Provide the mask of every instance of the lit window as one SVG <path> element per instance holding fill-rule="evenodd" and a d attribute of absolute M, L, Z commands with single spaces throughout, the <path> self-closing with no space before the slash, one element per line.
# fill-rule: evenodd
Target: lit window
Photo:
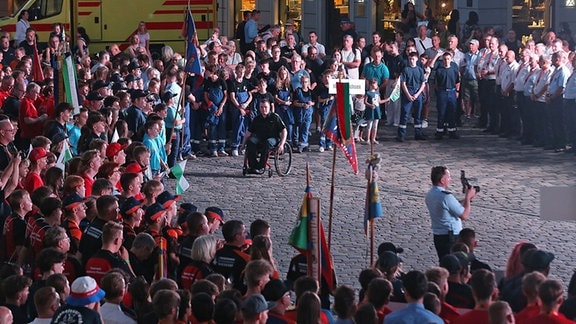
<path fill-rule="evenodd" d="M 568 7 L 576 7 L 576 0 L 566 0 L 565 2 L 565 6 Z"/>

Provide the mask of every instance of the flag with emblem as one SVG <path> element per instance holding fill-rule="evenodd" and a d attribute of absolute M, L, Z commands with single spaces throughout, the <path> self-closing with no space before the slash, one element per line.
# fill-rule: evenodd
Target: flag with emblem
<path fill-rule="evenodd" d="M 189 73 L 193 73 L 197 76 L 196 81 L 194 88 L 196 88 L 203 83 L 203 77 L 198 50 L 199 44 L 193 16 L 190 7 L 187 7 L 185 15 L 185 19 L 182 32 L 182 36 L 186 38 L 187 45 L 186 48 L 186 64 L 184 70 Z"/>
<path fill-rule="evenodd" d="M 68 142 L 69 141 L 65 139 L 63 142 L 62 149 L 59 155 L 55 166 L 65 171 L 65 164 L 73 158 Z"/>
<path fill-rule="evenodd" d="M 179 195 L 185 192 L 190 186 L 189 182 L 185 179 L 184 174 L 185 169 L 187 160 L 183 160 L 176 163 L 170 170 L 176 179 L 176 194 Z"/>
<path fill-rule="evenodd" d="M 358 165 L 356 151 L 351 122 L 351 106 L 349 90 L 349 84 L 338 82 L 337 85 L 337 89 L 336 102 L 331 108 L 323 127 L 323 133 L 337 145 L 342 150 L 352 167 L 353 171 L 357 174 L 359 170 Z"/>
<path fill-rule="evenodd" d="M 364 230 L 366 235 L 368 235 L 368 225 L 369 221 L 376 218 L 383 217 L 383 212 L 380 200 L 377 181 L 374 175 L 375 174 L 374 165 L 369 164 L 367 172 L 368 183 L 366 193 L 366 198 L 364 216 Z"/>

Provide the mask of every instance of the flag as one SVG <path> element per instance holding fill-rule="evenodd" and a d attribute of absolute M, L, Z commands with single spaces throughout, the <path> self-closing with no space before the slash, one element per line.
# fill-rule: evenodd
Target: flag
<path fill-rule="evenodd" d="M 310 186 L 305 189 L 306 194 L 302 202 L 296 226 L 292 231 L 289 238 L 289 244 L 298 250 L 302 253 L 310 249 L 310 241 L 308 235 L 309 212 L 308 209 L 308 199 L 312 197 L 310 190 Z"/>
<path fill-rule="evenodd" d="M 79 114 L 81 102 L 80 104 L 78 97 L 77 78 L 75 66 L 73 58 L 70 53 L 66 53 L 61 65 L 62 81 L 59 83 L 63 84 L 63 88 L 65 91 L 65 96 L 60 96 L 60 98 L 65 98 L 65 101 L 72 105 L 74 108 L 74 114 Z"/>
<path fill-rule="evenodd" d="M 32 145 L 30 143 L 29 148 L 27 154 L 27 159 L 29 159 L 31 152 L 33 149 Z"/>
<path fill-rule="evenodd" d="M 194 21 L 192 13 L 189 6 L 186 10 L 186 15 L 184 23 L 182 32 L 182 36 L 186 38 L 187 43 L 186 52 L 186 65 L 184 68 L 185 71 L 189 73 L 193 73 L 197 76 L 196 83 L 193 90 L 195 90 L 203 81 L 203 77 L 198 50 L 199 45 Z"/>
<path fill-rule="evenodd" d="M 368 233 L 368 222 L 375 218 L 383 217 L 383 213 L 379 195 L 378 187 L 376 179 L 375 180 L 373 176 L 374 170 L 374 166 L 371 164 L 369 164 L 367 177 L 370 179 L 367 186 L 366 195 L 365 209 L 364 214 L 364 229 L 366 236 Z"/>
<path fill-rule="evenodd" d="M 348 93 L 349 85 L 346 83 L 337 83 L 337 95 L 336 104 L 332 106 L 323 127 L 323 133 L 337 145 L 338 145 L 345 155 L 352 167 L 354 173 L 358 174 L 358 164 L 354 139 L 352 135 L 351 116 L 350 111 L 351 107 Z"/>
<path fill-rule="evenodd" d="M 33 81 L 38 82 L 42 82 L 45 80 L 44 79 L 41 60 L 40 56 L 38 52 L 36 41 L 34 41 L 33 65 L 32 70 L 33 68 L 32 73 Z"/>
<path fill-rule="evenodd" d="M 55 166 L 65 171 L 65 164 L 70 160 L 73 158 L 69 145 L 67 140 L 64 140 L 63 143 L 62 149 L 58 158 Z"/>
<path fill-rule="evenodd" d="M 114 132 L 111 139 L 111 143 L 115 143 L 119 140 L 119 136 L 118 131 L 115 127 Z"/>
<path fill-rule="evenodd" d="M 304 255 L 309 255 L 313 249 L 309 224 L 310 220 L 309 199 L 312 198 L 311 190 L 309 186 L 306 186 L 305 195 L 300 209 L 296 225 L 289 236 L 289 244 Z M 330 251 L 328 247 L 321 220 L 318 220 L 319 228 L 320 260 L 321 274 L 330 291 L 335 290 L 335 279 L 333 262 Z"/>
<path fill-rule="evenodd" d="M 177 162 L 170 170 L 171 172 L 175 177 L 177 182 L 176 185 L 176 194 L 179 195 L 185 192 L 190 186 L 189 182 L 185 179 L 184 174 L 185 169 L 187 160 Z"/>

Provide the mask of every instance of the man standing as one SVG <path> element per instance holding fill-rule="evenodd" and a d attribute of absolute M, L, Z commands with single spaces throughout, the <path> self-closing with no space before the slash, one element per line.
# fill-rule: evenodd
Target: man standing
<path fill-rule="evenodd" d="M 503 102 L 504 104 L 500 107 L 501 117 L 501 131 L 503 137 L 518 136 L 520 133 L 519 125 L 514 124 L 512 116 L 515 112 L 517 105 L 514 94 L 514 80 L 517 74 L 519 67 L 519 65 L 515 57 L 515 52 L 511 50 L 507 50 L 501 70 L 501 87 Z"/>
<path fill-rule="evenodd" d="M 5 170 L 8 165 L 13 158 L 15 158 L 18 153 L 18 150 L 13 142 L 15 138 L 16 130 L 9 118 L 0 121 L 0 169 Z"/>
<path fill-rule="evenodd" d="M 30 143 L 32 138 L 42 135 L 43 126 L 42 125 L 48 118 L 47 114 L 39 115 L 34 103 L 37 99 L 40 93 L 40 87 L 38 84 L 31 82 L 26 88 L 26 93 L 21 102 L 19 110 L 19 123 L 21 130 L 20 136 L 21 138 L 19 149 L 25 151 L 29 149 Z"/>
<path fill-rule="evenodd" d="M 414 38 L 418 55 L 422 55 L 428 48 L 432 47 L 432 39 L 428 37 L 427 36 L 427 29 L 426 25 L 422 25 L 418 27 L 418 37 Z"/>
<path fill-rule="evenodd" d="M 547 148 L 553 149 L 557 152 L 562 152 L 565 150 L 566 144 L 565 134 L 563 126 L 563 119 L 562 100 L 564 91 L 568 78 L 571 74 L 565 63 L 567 60 L 567 54 L 563 51 L 558 51 L 552 55 L 552 63 L 555 68 L 550 78 L 546 100 L 547 105 L 546 112 L 547 113 L 546 138 Z"/>
<path fill-rule="evenodd" d="M 476 68 L 478 64 L 480 55 L 479 50 L 479 41 L 475 39 L 472 39 L 469 44 L 469 52 L 466 53 L 463 61 L 460 67 L 461 69 L 462 80 L 460 89 L 462 94 L 466 118 L 470 119 L 472 113 L 477 113 L 479 108 L 478 83 L 476 76 Z"/>
<path fill-rule="evenodd" d="M 253 10 L 250 18 L 246 23 L 244 29 L 244 45 L 246 50 L 254 50 L 254 40 L 258 35 L 259 31 L 258 26 L 258 22 L 260 15 L 260 10 Z"/>
<path fill-rule="evenodd" d="M 310 31 L 309 34 L 309 43 L 306 44 L 302 46 L 302 50 L 301 53 L 304 58 L 306 58 L 308 54 L 308 48 L 310 47 L 314 47 L 317 49 L 317 53 L 320 59 L 324 59 L 326 56 L 325 46 L 323 44 L 319 43 L 318 42 L 318 37 L 316 32 L 314 31 Z"/>
<path fill-rule="evenodd" d="M 351 35 L 345 35 L 343 38 L 343 46 L 341 50 L 342 61 L 347 70 L 350 79 L 359 79 L 359 68 L 361 60 L 361 54 L 359 50 L 353 47 L 354 39 Z"/>
<path fill-rule="evenodd" d="M 444 166 L 437 166 L 432 168 L 431 173 L 431 179 L 433 186 L 427 194 L 425 201 L 430 214 L 434 239 L 434 243 L 439 259 L 450 253 L 450 248 L 462 228 L 462 220 L 467 220 L 470 213 L 471 201 L 477 194 L 476 189 L 472 187 L 466 188 L 463 205 L 455 198 L 453 194 L 447 191 L 451 181 L 451 176 L 449 170 Z"/>
<path fill-rule="evenodd" d="M 437 101 L 438 118 L 437 127 L 435 135 L 435 139 L 442 139 L 445 131 L 445 124 L 448 123 L 447 131 L 450 138 L 454 139 L 458 139 L 459 137 L 456 132 L 456 113 L 458 92 L 460 87 L 460 83 L 458 67 L 452 60 L 452 52 L 445 52 L 442 56 L 442 62 L 436 68 L 436 81 L 438 94 Z"/>
<path fill-rule="evenodd" d="M 128 107 L 126 110 L 126 120 L 128 127 L 129 133 L 129 137 L 133 137 L 146 121 L 146 117 L 142 110 L 146 104 L 146 100 L 147 92 L 140 90 L 136 90 L 131 93 L 131 95 L 133 102 L 132 106 Z"/>

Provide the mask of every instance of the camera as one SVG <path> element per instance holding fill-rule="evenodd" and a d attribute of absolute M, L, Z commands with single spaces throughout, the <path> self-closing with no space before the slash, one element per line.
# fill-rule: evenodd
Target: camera
<path fill-rule="evenodd" d="M 473 186 L 470 184 L 470 180 L 476 180 L 474 179 L 470 179 L 466 177 L 465 172 L 464 170 L 461 170 L 461 175 L 460 177 L 462 185 L 462 193 L 465 193 L 468 188 L 474 187 L 475 190 L 478 194 L 480 191 L 480 186 Z"/>

